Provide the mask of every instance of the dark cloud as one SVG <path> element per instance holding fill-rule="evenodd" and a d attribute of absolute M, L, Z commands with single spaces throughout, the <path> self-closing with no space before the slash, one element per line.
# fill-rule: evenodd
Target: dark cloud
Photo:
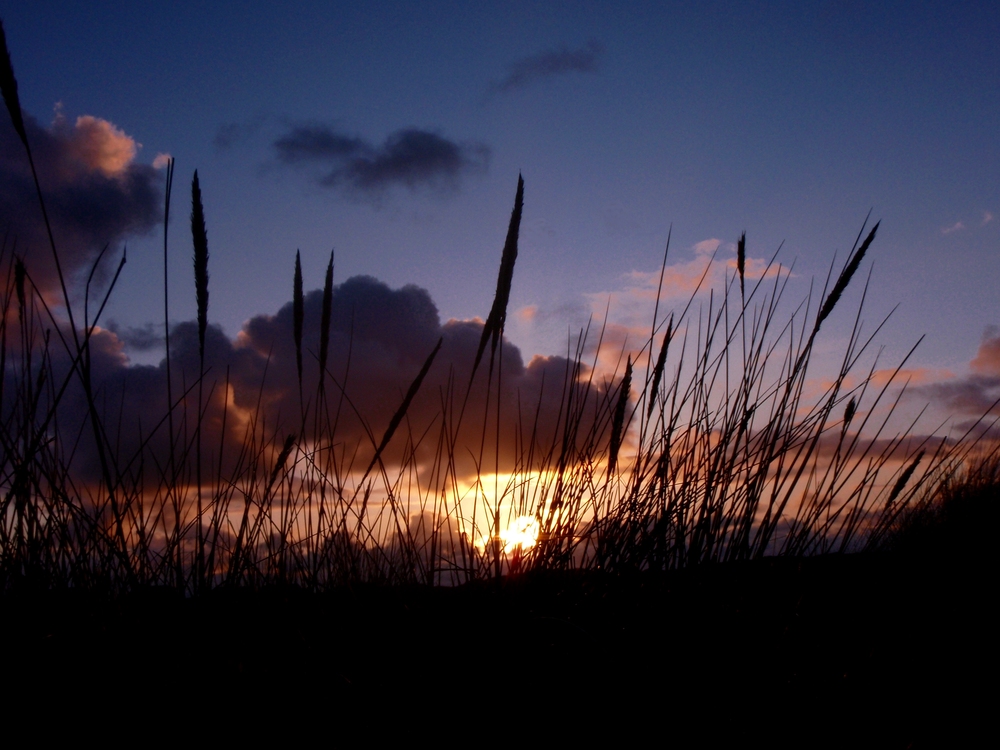
<path fill-rule="evenodd" d="M 538 54 L 517 60 L 509 66 L 508 73 L 501 81 L 492 83 L 489 89 L 491 93 L 504 93 L 523 88 L 541 79 L 570 72 L 592 73 L 597 71 L 600 58 L 603 52 L 602 46 L 596 40 L 591 40 L 583 47 L 576 49 L 569 49 L 564 46 L 557 49 L 544 51 Z"/>
<path fill-rule="evenodd" d="M 161 177 L 153 167 L 133 163 L 138 146 L 135 141 L 109 122 L 89 116 L 79 117 L 72 126 L 60 114 L 50 128 L 43 127 L 26 114 L 25 123 L 64 273 L 71 277 L 88 268 L 104 245 L 114 245 L 130 235 L 146 233 L 158 223 L 162 208 Z M 37 284 L 46 291 L 55 290 L 55 270 L 26 153 L 7 117 L 0 122 L 0 234 L 7 234 L 8 249 L 16 242 L 17 252 L 24 257 L 29 272 Z"/>
<path fill-rule="evenodd" d="M 392 289 L 372 277 L 355 277 L 334 288 L 325 412 L 336 425 L 334 435 L 325 430 L 318 442 L 336 446 L 362 470 L 375 452 L 371 436 L 379 440 L 417 373 L 440 338 L 444 343 L 385 458 L 399 463 L 410 436 L 417 443 L 416 456 L 428 467 L 444 417 L 454 421 L 463 400 L 483 327 L 479 321 L 440 321 L 436 307 L 426 291 L 414 286 Z M 293 307 L 290 301 L 274 315 L 259 315 L 249 320 L 235 340 L 231 340 L 217 327 L 209 326 L 206 344 L 204 459 L 215 467 L 222 444 L 225 472 L 237 472 L 250 425 L 272 437 L 302 430 L 293 327 Z M 454 449 L 460 471 L 474 476 L 481 449 L 491 463 L 496 451 L 496 417 L 502 414 L 499 455 L 502 466 L 512 468 L 533 434 L 539 446 L 557 445 L 566 419 L 563 386 L 569 367 L 562 357 L 537 357 L 525 365 L 517 347 L 505 341 L 498 350 L 492 394 L 487 397 L 488 362 L 477 372 Z M 148 333 L 140 328 L 140 335 L 102 331 L 93 340 L 92 368 L 99 406 L 112 435 L 118 466 L 139 466 L 138 455 L 147 456 L 144 466 L 163 465 L 169 449 L 163 417 L 167 414 L 166 362 L 156 366 L 128 365 L 124 345 Z M 171 381 L 175 400 L 196 382 L 199 369 L 197 323 L 185 321 L 171 331 Z M 317 290 L 304 295 L 304 391 L 310 416 L 316 412 L 322 291 Z M 68 435 L 81 434 L 87 409 L 80 388 L 67 392 L 59 425 Z M 598 400 L 608 398 L 604 386 L 594 386 L 586 399 L 576 401 L 585 434 Z M 92 473 L 98 464 L 88 441 L 81 441 L 74 464 Z M 193 393 L 175 415 L 175 425 L 195 423 Z M 502 389 L 497 397 L 496 372 L 502 373 Z M 309 416 L 305 436 L 311 440 L 313 419 Z M 433 439 L 417 440 L 428 429 Z M 148 339 L 152 343 L 156 329 L 150 328 Z"/>
<path fill-rule="evenodd" d="M 914 395 L 939 403 L 959 414 L 970 415 L 977 418 L 990 412 L 994 414 L 1000 413 L 997 402 L 1000 397 L 1000 328 L 992 326 L 986 329 L 976 355 L 970 363 L 971 373 L 967 376 L 953 378 L 916 387 L 912 391 Z"/>
<path fill-rule="evenodd" d="M 261 114 L 248 121 L 241 123 L 237 122 L 225 123 L 219 126 L 213 139 L 213 144 L 218 151 L 226 151 L 250 139 L 260 131 L 266 119 L 265 115 Z"/>
<path fill-rule="evenodd" d="M 275 141 L 274 145 L 280 160 L 288 164 L 346 159 L 373 152 L 373 148 L 360 138 L 344 136 L 325 126 L 314 125 L 295 127 L 288 133 Z"/>
<path fill-rule="evenodd" d="M 127 350 L 144 352 L 163 347 L 165 342 L 164 330 L 162 324 L 147 323 L 143 326 L 137 327 L 120 328 L 115 322 L 109 321 L 107 328 L 117 336 Z"/>
<path fill-rule="evenodd" d="M 213 143 L 216 148 L 220 150 L 227 150 L 243 139 L 243 134 L 241 126 L 236 123 L 229 123 L 219 126 L 213 139 Z"/>
<path fill-rule="evenodd" d="M 920 386 L 913 389 L 916 395 L 922 396 L 941 404 L 958 413 L 981 416 L 991 409 L 1000 396 L 1000 376 L 972 374 L 968 376 Z"/>
<path fill-rule="evenodd" d="M 389 135 L 381 145 L 376 146 L 360 138 L 345 135 L 325 125 L 295 126 L 272 143 L 278 160 L 286 165 L 316 168 L 316 183 L 329 188 L 339 188 L 356 196 L 376 197 L 392 186 L 404 186 L 412 190 L 423 188 L 455 190 L 465 174 L 486 171 L 491 150 L 484 144 L 454 142 L 437 133 L 413 128 L 403 129 Z"/>
<path fill-rule="evenodd" d="M 984 332 L 979 349 L 970 364 L 973 371 L 982 374 L 1000 375 L 1000 329 L 996 326 L 989 326 Z"/>

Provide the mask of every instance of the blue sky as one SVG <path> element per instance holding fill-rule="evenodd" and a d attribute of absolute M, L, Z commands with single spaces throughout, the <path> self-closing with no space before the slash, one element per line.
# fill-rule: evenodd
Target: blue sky
<path fill-rule="evenodd" d="M 336 280 L 367 273 L 395 287 L 413 283 L 427 290 L 444 320 L 487 315 L 518 173 L 526 178 L 525 212 L 507 332 L 526 354 L 559 352 L 568 330 L 582 325 L 606 292 L 628 300 L 629 272 L 655 272 L 672 225 L 671 263 L 688 264 L 706 239 L 733 243 L 745 229 L 752 257 L 768 257 L 784 242 L 780 259 L 796 265 L 792 297 L 803 297 L 813 276 L 822 283 L 835 251 L 842 260 L 868 212 L 883 223 L 870 256 L 875 266 L 867 318 L 873 320 L 900 305 L 882 340 L 892 360 L 927 333 L 913 364 L 961 374 L 1000 313 L 1000 7 L 993 3 L 772 3 L 766 8 L 736 3 L 296 3 L 131 3 L 0 2 L 24 110 L 48 127 L 58 101 L 69 124 L 84 114 L 109 121 L 141 145 L 135 163 L 150 164 L 160 152 L 177 158 L 170 280 L 172 318 L 194 317 L 187 193 L 192 171 L 199 170 L 210 237 L 211 318 L 233 337 L 250 316 L 275 313 L 290 297 L 294 253 L 301 249 L 307 289 L 320 286 L 329 251 L 336 247 Z M 149 236 L 127 236 L 130 262 L 108 313 L 123 328 L 162 320 L 162 237 L 156 227 Z M 362 185 L 350 164 L 381 165 L 406 133 L 423 133 L 455 159 L 397 179 L 390 169 Z M 351 154 L 284 158 L 276 144 L 308 129 L 350 141 Z"/>

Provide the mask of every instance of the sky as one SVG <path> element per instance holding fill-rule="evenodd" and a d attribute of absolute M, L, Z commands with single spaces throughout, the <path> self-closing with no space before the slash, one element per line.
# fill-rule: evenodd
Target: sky
<path fill-rule="evenodd" d="M 319 288 L 332 250 L 336 283 L 370 275 L 396 292 L 359 280 L 345 292 L 438 311 L 427 330 L 488 315 L 519 173 L 525 180 L 524 212 L 506 332 L 527 367 L 533 355 L 565 354 L 568 337 L 605 312 L 627 332 L 649 323 L 649 300 L 670 234 L 665 309 L 681 304 L 714 251 L 724 270 L 745 230 L 749 257 L 759 263 L 772 256 L 795 269 L 788 295 L 798 301 L 843 263 L 869 212 L 881 227 L 863 268 L 872 275 L 864 316 L 869 329 L 896 308 L 878 340 L 887 363 L 898 362 L 922 335 L 927 335 L 908 364 L 924 396 L 969 413 L 990 403 L 1000 379 L 1000 30 L 1000 8 L 994 3 L 893 2 L 737 3 L 218 3 L 0 2 L 0 7 L 24 111 L 30 116 L 65 253 L 78 274 L 106 242 L 115 257 L 127 244 L 129 260 L 104 316 L 129 362 L 156 363 L 163 317 L 162 154 L 176 158 L 169 252 L 170 318 L 177 325 L 194 318 L 195 306 L 189 225 L 191 175 L 198 169 L 209 237 L 210 321 L 220 327 L 222 348 L 247 342 L 290 301 L 295 253 L 300 250 L 306 290 Z M 12 130 L 5 121 L 0 137 L 0 207 L 24 248 L 42 245 Z M 842 350 L 849 313 L 826 325 L 828 352 Z M 846 307 L 861 299 L 857 283 Z"/>

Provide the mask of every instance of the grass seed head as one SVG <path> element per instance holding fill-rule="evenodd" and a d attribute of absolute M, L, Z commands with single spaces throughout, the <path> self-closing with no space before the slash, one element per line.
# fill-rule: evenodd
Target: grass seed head
<path fill-rule="evenodd" d="M 649 419 L 655 406 L 658 389 L 662 378 L 669 346 L 672 335 L 673 314 L 671 316 L 668 325 L 654 369 L 652 384 L 649 395 L 649 402 L 647 412 L 647 419 Z"/>
<path fill-rule="evenodd" d="M 300 257 L 300 253 L 297 249 L 296 254 L 293 284 L 293 332 L 296 350 L 296 358 L 297 370 L 300 392 L 302 387 L 302 347 L 304 312 L 304 305 L 303 284 Z"/>
<path fill-rule="evenodd" d="M 204 347 L 207 324 L 207 311 L 209 298 L 208 285 L 209 278 L 207 269 L 209 256 L 207 234 L 200 187 L 197 170 L 195 170 L 192 183 L 192 202 L 191 225 L 194 249 L 193 259 L 196 289 L 198 326 L 199 334 L 199 355 L 204 361 Z"/>
<path fill-rule="evenodd" d="M 880 222 L 877 222 L 868 235 L 861 246 L 850 259 L 838 278 L 833 289 L 828 296 L 820 310 L 813 332 L 818 331 L 822 323 L 831 313 L 859 267 L 862 260 L 877 232 Z"/>
<path fill-rule="evenodd" d="M 902 474 L 894 485 L 885 507 L 890 508 L 899 496 L 924 456 L 924 452 L 922 449 Z"/>
<path fill-rule="evenodd" d="M 856 400 L 853 396 L 845 409 L 844 418 L 844 423 L 845 429 L 851 422 L 856 412 L 857 404 Z"/>
<path fill-rule="evenodd" d="M 518 250 L 519 227 L 522 215 L 524 182 L 522 176 L 519 174 L 514 206 L 503 251 L 494 301 L 484 327 L 473 368 L 473 375 L 480 364 L 487 342 L 491 340 L 491 352 L 495 355 L 496 348 L 504 329 L 507 309 L 512 282 L 513 272 Z"/>
<path fill-rule="evenodd" d="M 334 253 L 332 250 L 325 277 L 320 331 L 319 372 L 321 389 L 324 382 L 329 348 L 329 338 L 332 310 L 332 303 L 334 268 Z"/>
<path fill-rule="evenodd" d="M 741 299 L 743 299 L 745 292 L 744 288 L 745 266 L 746 247 L 745 232 L 744 230 L 738 243 L 737 254 L 737 268 L 740 280 L 740 285 Z"/>
<path fill-rule="evenodd" d="M 631 357 L 628 357 L 626 371 L 620 386 L 618 397 L 613 417 L 609 459 L 609 474 L 615 470 L 622 441 L 626 409 L 630 392 L 632 369 Z"/>
<path fill-rule="evenodd" d="M 0 88 L 13 125 L 24 146 L 28 149 L 28 143 L 19 99 L 17 82 L 15 77 L 9 52 L 2 20 L 0 20 Z"/>

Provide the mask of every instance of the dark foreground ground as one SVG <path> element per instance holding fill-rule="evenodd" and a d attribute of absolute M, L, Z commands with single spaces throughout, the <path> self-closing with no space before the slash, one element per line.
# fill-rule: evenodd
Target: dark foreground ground
<path fill-rule="evenodd" d="M 965 746 L 971 736 L 996 737 L 996 580 L 991 558 L 979 551 L 974 554 L 903 553 L 764 560 L 668 573 L 613 577 L 589 574 L 537 575 L 454 589 L 360 587 L 311 596 L 298 590 L 222 591 L 189 600 L 155 590 L 110 603 L 70 592 L 9 592 L 0 602 L 2 612 L 4 712 L 17 721 L 42 705 L 55 722 L 106 722 L 119 727 L 138 719 L 166 729 L 194 713 L 246 728 L 267 720 L 285 721 L 290 729 L 321 721 L 330 744 L 354 731 L 437 731 L 462 724 L 473 727 L 467 741 L 539 729 L 557 734 L 644 734 L 651 726 L 660 745 L 717 746 L 712 737 L 759 737 L 776 746 Z"/>
<path fill-rule="evenodd" d="M 316 595 L 293 589 L 222 590 L 186 599 L 168 590 L 146 590 L 113 601 L 80 591 L 32 590 L 14 580 L 0 597 L 0 637 L 4 646 L 0 679 L 0 738 L 28 737 L 38 744 L 56 734 L 94 735 L 111 745 L 196 744 L 301 746 L 382 745 L 399 736 L 409 745 L 539 745 L 645 745 L 691 747 L 993 747 L 997 746 L 996 547 L 1000 498 L 999 464 L 994 472 L 942 491 L 942 501 L 905 519 L 877 554 L 787 558 L 634 575 L 536 574 L 454 588 L 354 587 Z"/>

